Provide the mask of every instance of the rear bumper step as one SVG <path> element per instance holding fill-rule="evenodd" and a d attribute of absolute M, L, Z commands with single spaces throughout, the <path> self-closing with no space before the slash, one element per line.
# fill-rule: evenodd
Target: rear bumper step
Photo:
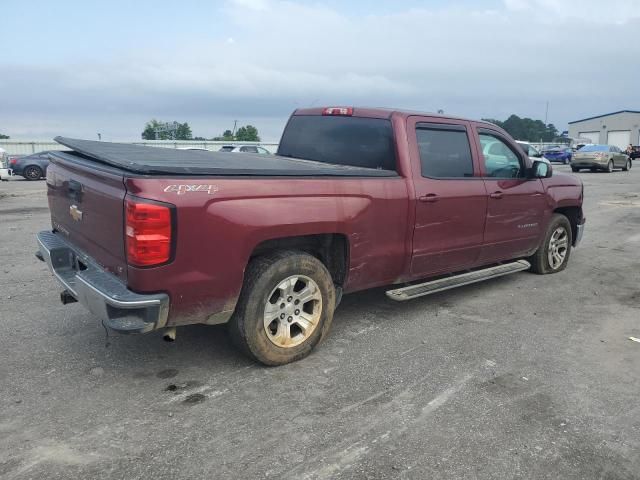
<path fill-rule="evenodd" d="M 138 294 L 128 289 L 118 278 L 101 268 L 92 258 L 76 249 L 58 234 L 50 231 L 42 231 L 37 236 L 39 249 L 35 256 L 45 262 L 65 289 L 61 295 L 61 301 L 65 304 L 78 301 L 103 322 L 103 325 L 121 333 L 143 333 L 166 326 L 169 306 L 169 297 L 165 294 Z"/>
<path fill-rule="evenodd" d="M 513 262 L 499 265 L 483 269 L 425 282 L 387 291 L 386 295 L 390 298 L 397 301 L 404 301 L 462 286 L 526 270 L 530 268 L 530 263 L 525 260 L 520 260 Z"/>

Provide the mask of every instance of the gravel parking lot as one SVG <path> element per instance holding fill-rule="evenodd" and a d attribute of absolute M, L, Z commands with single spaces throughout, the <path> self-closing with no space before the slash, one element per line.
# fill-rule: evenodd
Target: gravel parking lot
<path fill-rule="evenodd" d="M 58 284 L 35 255 L 35 233 L 49 226 L 45 182 L 14 180 L 0 184 L 0 376 L 0 477 L 8 479 L 103 478 L 115 479 L 280 478 L 512 479 L 517 478 L 579 479 L 640 479 L 640 344 L 628 339 L 640 336 L 640 167 L 628 172 L 579 174 L 585 183 L 587 225 L 582 246 L 573 252 L 567 271 L 546 277 L 522 273 L 404 303 L 388 301 L 382 289 L 346 296 L 337 311 L 332 332 L 326 342 L 304 361 L 278 368 L 266 368 L 249 361 L 230 346 L 223 327 L 191 326 L 179 330 L 176 343 L 164 343 L 159 333 L 137 336 L 107 336 L 100 324 L 79 305 L 60 305 Z"/>

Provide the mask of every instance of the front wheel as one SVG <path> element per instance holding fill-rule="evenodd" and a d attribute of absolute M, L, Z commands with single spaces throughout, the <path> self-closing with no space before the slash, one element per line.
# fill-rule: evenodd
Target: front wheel
<path fill-rule="evenodd" d="M 561 214 L 554 214 L 549 225 L 543 241 L 534 255 L 528 259 L 531 264 L 531 271 L 540 274 L 547 274 L 560 272 L 566 268 L 570 256 L 572 241 L 572 232 L 571 225 L 567 217 Z"/>
<path fill-rule="evenodd" d="M 608 173 L 612 173 L 614 170 L 614 164 L 613 160 L 609 160 L 609 161 L 607 165 L 607 171 Z"/>
<path fill-rule="evenodd" d="M 623 171 L 629 171 L 632 167 L 632 163 L 631 159 L 628 159 L 623 168 Z"/>
<path fill-rule="evenodd" d="M 329 331 L 335 306 L 336 296 L 332 277 L 322 262 L 309 254 L 295 251 L 282 251 L 252 259 L 245 273 L 245 281 L 233 316 L 228 326 L 232 339 L 248 356 L 266 365 L 281 365 L 301 359 L 308 355 Z"/>
<path fill-rule="evenodd" d="M 572 166 L 571 168 L 572 172 L 577 173 L 575 172 L 579 172 L 580 169 Z"/>

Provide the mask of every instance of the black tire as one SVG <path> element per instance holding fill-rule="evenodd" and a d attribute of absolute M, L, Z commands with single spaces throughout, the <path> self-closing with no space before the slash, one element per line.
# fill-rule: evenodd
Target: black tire
<path fill-rule="evenodd" d="M 35 165 L 31 165 L 29 166 L 28 166 L 24 169 L 23 174 L 24 178 L 30 181 L 40 180 L 43 176 L 43 172 L 41 168 Z"/>
<path fill-rule="evenodd" d="M 613 160 L 609 160 L 606 170 L 608 173 L 612 173 L 614 170 L 614 164 Z"/>
<path fill-rule="evenodd" d="M 270 366 L 283 365 L 306 357 L 327 334 L 332 322 L 336 299 L 335 288 L 330 274 L 324 264 L 316 258 L 306 253 L 295 251 L 281 251 L 275 253 L 255 258 L 249 264 L 245 273 L 245 279 L 234 314 L 228 325 L 230 335 L 234 343 L 247 355 L 257 361 Z M 299 345 L 283 347 L 276 345 L 268 336 L 264 321 L 265 309 L 272 293 L 281 282 L 292 276 L 306 276 L 315 282 L 322 298 L 318 321 L 312 332 Z"/>
<path fill-rule="evenodd" d="M 572 166 L 571 168 L 572 172 L 579 172 L 580 169 Z"/>
<path fill-rule="evenodd" d="M 568 263 L 571 251 L 571 247 L 573 239 L 571 225 L 567 217 L 561 214 L 554 214 L 552 217 L 542 242 L 535 254 L 527 259 L 531 264 L 531 271 L 538 274 L 546 274 L 557 273 L 565 269 Z M 549 252 L 551 245 L 551 239 L 558 228 L 564 228 L 566 233 L 567 243 L 566 252 L 563 260 L 561 264 L 555 268 L 550 264 L 549 257 Z"/>
<path fill-rule="evenodd" d="M 563 164 L 568 165 L 570 163 L 570 159 L 568 157 L 564 159 Z"/>
<path fill-rule="evenodd" d="M 629 171 L 632 167 L 632 163 L 631 159 L 628 159 L 625 164 L 625 166 L 621 169 L 624 171 Z"/>

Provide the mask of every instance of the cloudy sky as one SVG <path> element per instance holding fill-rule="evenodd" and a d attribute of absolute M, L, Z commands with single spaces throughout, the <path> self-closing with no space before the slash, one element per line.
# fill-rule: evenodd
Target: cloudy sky
<path fill-rule="evenodd" d="M 195 135 L 210 137 L 232 127 L 234 121 L 256 125 L 265 140 L 278 140 L 287 117 L 295 108 L 314 105 L 359 105 L 399 107 L 428 111 L 443 109 L 446 113 L 473 118 L 506 118 L 510 113 L 544 119 L 546 101 L 550 102 L 548 121 L 564 130 L 568 121 L 621 109 L 640 109 L 640 0 L 394 0 L 309 0 L 147 1 L 1 0 L 0 132 L 15 138 L 50 138 L 58 134 L 95 139 L 98 131 L 107 140 L 137 140 L 147 119 L 189 121 Z"/>

